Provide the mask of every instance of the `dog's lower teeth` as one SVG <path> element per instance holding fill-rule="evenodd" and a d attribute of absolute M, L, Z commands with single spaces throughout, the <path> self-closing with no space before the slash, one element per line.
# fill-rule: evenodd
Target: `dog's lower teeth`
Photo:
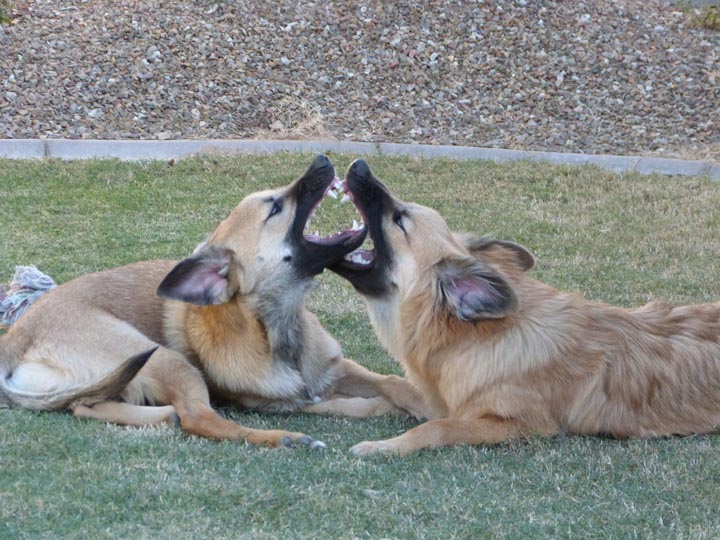
<path fill-rule="evenodd" d="M 345 204 L 351 201 L 351 199 L 349 195 L 345 194 L 341 199 L 341 204 Z"/>
<path fill-rule="evenodd" d="M 337 199 L 337 194 L 334 189 L 332 189 L 328 191 L 328 195 L 334 199 Z"/>
<path fill-rule="evenodd" d="M 361 254 L 355 253 L 353 254 L 349 254 L 345 256 L 345 259 L 356 264 L 368 266 L 370 263 L 370 261 L 366 260 Z"/>

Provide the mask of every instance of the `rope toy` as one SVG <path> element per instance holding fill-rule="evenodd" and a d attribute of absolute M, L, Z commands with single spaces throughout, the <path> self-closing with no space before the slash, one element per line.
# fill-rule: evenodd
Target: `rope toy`
<path fill-rule="evenodd" d="M 0 285 L 0 327 L 8 327 L 18 320 L 28 307 L 43 294 L 57 286 L 53 279 L 41 272 L 34 266 L 17 266 L 12 280 L 9 285 Z"/>

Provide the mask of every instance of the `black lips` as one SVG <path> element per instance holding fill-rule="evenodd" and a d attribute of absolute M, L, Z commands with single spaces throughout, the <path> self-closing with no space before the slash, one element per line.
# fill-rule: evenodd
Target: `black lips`
<path fill-rule="evenodd" d="M 335 177 L 335 169 L 329 158 L 324 155 L 318 155 L 303 176 L 296 181 L 290 189 L 288 196 L 295 198 L 297 206 L 294 220 L 288 233 L 288 239 L 295 248 L 295 253 L 292 262 L 301 275 L 312 276 L 319 274 L 331 264 L 341 259 L 348 253 L 358 248 L 364 240 L 366 233 L 340 235 L 336 241 L 330 242 L 314 242 L 305 238 L 304 233 L 305 224 L 312 211 L 321 201 Z"/>
<path fill-rule="evenodd" d="M 371 238 L 374 244 L 374 261 L 366 267 L 361 267 L 343 259 L 330 266 L 330 270 L 345 278 L 362 294 L 375 297 L 382 296 L 388 292 L 391 286 L 389 276 L 393 261 L 392 251 L 383 230 L 383 217 L 392 213 L 395 207 L 394 199 L 384 184 L 374 177 L 367 163 L 360 158 L 352 163 L 346 174 L 345 184 L 353 199 L 363 216 Z"/>

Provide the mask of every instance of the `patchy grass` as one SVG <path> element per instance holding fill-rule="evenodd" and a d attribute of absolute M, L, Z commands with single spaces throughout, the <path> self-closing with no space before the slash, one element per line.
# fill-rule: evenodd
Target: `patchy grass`
<path fill-rule="evenodd" d="M 693 11 L 693 16 L 692 21 L 695 26 L 714 31 L 720 31 L 720 6 L 706 5 Z"/>
<path fill-rule="evenodd" d="M 421 452 L 409 458 L 353 458 L 346 450 L 357 441 L 392 436 L 414 424 L 398 417 L 365 421 L 298 415 L 259 415 L 230 410 L 225 413 L 250 426 L 304 431 L 329 443 L 327 452 L 279 451 L 195 439 L 169 429 L 127 429 L 59 414 L 39 414 L 15 409 L 0 411 L 0 538 L 26 539 L 329 538 L 720 538 L 720 436 L 633 441 L 562 436 L 485 448 L 462 447 Z M 526 163 L 503 165 L 480 162 L 371 158 L 372 169 L 403 198 L 436 207 L 454 228 L 520 241 L 539 256 L 534 275 L 562 289 L 577 289 L 590 298 L 630 306 L 660 297 L 676 303 L 712 301 L 720 297 L 718 254 L 720 250 L 720 184 L 694 179 L 611 175 L 593 168 L 558 167 Z M 79 163 L 0 161 L 0 278 L 10 277 L 15 264 L 35 264 L 61 282 L 81 274 L 142 259 L 185 256 L 249 191 L 288 183 L 305 169 L 311 156 L 277 155 L 273 156 L 131 164 L 108 160 Z M 382 373 L 400 371 L 374 339 L 361 301 L 338 276 L 323 274 L 309 303 L 351 356 Z M 340 171 L 350 163 L 351 156 L 331 156 Z M 332 224 L 342 214 L 329 212 L 325 218 Z"/>

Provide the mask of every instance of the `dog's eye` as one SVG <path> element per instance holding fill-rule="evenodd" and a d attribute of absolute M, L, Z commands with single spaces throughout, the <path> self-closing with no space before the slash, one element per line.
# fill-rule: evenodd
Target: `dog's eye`
<path fill-rule="evenodd" d="M 281 212 L 282 210 L 282 201 L 281 199 L 277 199 L 273 201 L 271 209 L 267 219 L 268 219 Z"/>
<path fill-rule="evenodd" d="M 401 211 L 396 209 L 393 214 L 393 218 L 392 218 L 395 225 L 396 225 L 404 231 L 402 232 L 406 232 L 404 227 L 403 224 L 404 213 Z"/>

